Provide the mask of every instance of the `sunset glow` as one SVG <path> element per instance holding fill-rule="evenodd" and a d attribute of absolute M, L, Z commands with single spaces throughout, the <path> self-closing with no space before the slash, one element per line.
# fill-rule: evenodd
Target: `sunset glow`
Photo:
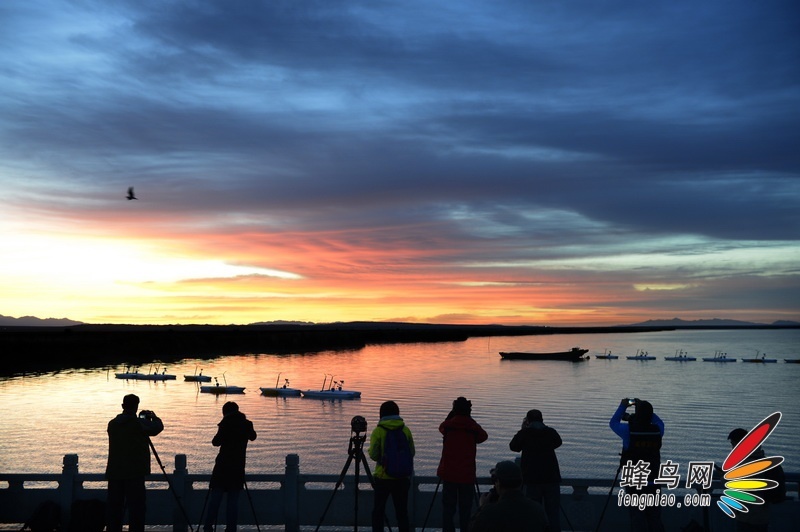
<path fill-rule="evenodd" d="M 222 324 L 284 320 L 310 322 L 381 320 L 471 324 L 612 325 L 660 319 L 800 320 L 800 182 L 797 32 L 780 7 L 742 2 L 697 5 L 647 6 L 600 14 L 591 2 L 550 7 L 457 2 L 444 7 L 391 4 L 343 10 L 302 3 L 290 11 L 262 2 L 235 11 L 225 3 L 158 5 L 132 3 L 96 10 L 82 4 L 59 10 L 48 0 L 4 2 L 0 36 L 1 133 L 0 316 L 65 317 L 89 323 Z M 129 186 L 134 186 L 138 200 L 124 199 Z"/>

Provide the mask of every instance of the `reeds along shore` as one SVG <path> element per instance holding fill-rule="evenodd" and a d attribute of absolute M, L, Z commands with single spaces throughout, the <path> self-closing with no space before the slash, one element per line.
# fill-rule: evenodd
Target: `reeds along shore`
<path fill-rule="evenodd" d="M 223 355 L 308 353 L 329 350 L 356 350 L 374 344 L 464 341 L 471 337 L 593 333 L 604 332 L 641 332 L 665 329 L 640 327 L 596 328 L 557 328 L 551 327 L 442 325 L 367 322 L 311 325 L 284 325 L 211 326 L 193 325 L 172 326 L 82 325 L 67 327 L 0 327 L 0 352 L 6 354 L 0 367 L 0 375 L 8 375 L 116 365 L 140 365 L 152 362 L 173 362 L 186 358 L 210 358 Z"/>

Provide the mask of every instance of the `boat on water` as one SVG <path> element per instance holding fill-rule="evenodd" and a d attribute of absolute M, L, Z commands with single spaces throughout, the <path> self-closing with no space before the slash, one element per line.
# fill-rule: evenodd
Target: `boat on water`
<path fill-rule="evenodd" d="M 327 378 L 329 375 L 326 375 L 321 390 L 306 390 L 301 392 L 303 398 L 331 399 L 353 399 L 360 398 L 362 392 L 353 390 L 346 390 L 343 388 L 344 382 L 343 380 L 337 381 L 333 380 L 333 375 L 330 375 L 331 378 L 329 383 Z"/>
<path fill-rule="evenodd" d="M 119 379 L 132 380 L 140 380 L 143 374 L 140 373 L 137 368 L 130 367 L 126 367 L 126 370 L 123 372 L 115 373 L 115 378 Z"/>
<path fill-rule="evenodd" d="M 200 385 L 200 393 L 208 393 L 220 395 L 223 394 L 243 394 L 245 389 L 244 387 L 228 385 L 227 381 L 223 373 L 224 384 L 219 384 L 218 378 L 214 377 L 215 385 Z"/>
<path fill-rule="evenodd" d="M 697 361 L 696 357 L 689 356 L 687 352 L 681 350 L 678 352 L 677 350 L 675 356 L 671 356 L 665 357 L 665 360 L 670 361 L 677 361 L 681 362 L 688 361 Z"/>
<path fill-rule="evenodd" d="M 275 387 L 261 387 L 260 390 L 263 396 L 281 396 L 285 397 L 292 396 L 301 396 L 302 392 L 298 389 L 289 387 L 289 379 L 284 379 L 284 384 L 279 387 L 280 374 L 279 372 L 276 382 Z"/>
<path fill-rule="evenodd" d="M 742 362 L 751 363 L 777 363 L 777 359 L 773 358 L 766 358 L 766 354 L 762 354 L 759 358 L 759 353 L 757 352 L 756 356 L 751 359 L 746 358 L 742 358 Z"/>
<path fill-rule="evenodd" d="M 651 355 L 646 351 L 642 350 L 637 350 L 637 354 L 635 355 L 625 357 L 629 360 L 638 360 L 643 361 L 656 360 L 656 357 Z"/>
<path fill-rule="evenodd" d="M 729 362 L 736 362 L 737 359 L 732 357 L 728 357 L 726 353 L 720 351 L 716 351 L 713 357 L 703 357 L 703 361 L 708 362 L 718 362 L 722 363 Z"/>
<path fill-rule="evenodd" d="M 783 360 L 787 363 L 791 363 L 800 364 L 800 359 L 785 359 Z"/>
<path fill-rule="evenodd" d="M 577 347 L 573 347 L 571 350 L 562 352 L 499 352 L 501 358 L 505 360 L 552 360 L 579 361 L 588 360 L 584 356 L 589 350 Z"/>
<path fill-rule="evenodd" d="M 613 355 L 611 351 L 605 350 L 603 354 L 596 354 L 594 357 L 598 359 L 615 360 L 619 358 L 617 355 Z"/>
<path fill-rule="evenodd" d="M 203 375 L 203 371 L 202 368 L 198 374 L 195 368 L 195 374 L 191 375 L 184 375 L 184 380 L 188 382 L 211 382 L 211 376 Z"/>

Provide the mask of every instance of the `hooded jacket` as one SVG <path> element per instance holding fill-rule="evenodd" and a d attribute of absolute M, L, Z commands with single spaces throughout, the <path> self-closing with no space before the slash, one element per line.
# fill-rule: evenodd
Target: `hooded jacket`
<path fill-rule="evenodd" d="M 212 473 L 211 487 L 226 490 L 238 490 L 242 489 L 245 477 L 246 452 L 248 441 L 254 441 L 257 436 L 252 423 L 243 413 L 237 411 L 226 414 L 218 424 L 218 430 L 212 441 L 212 445 L 220 447 Z"/>
<path fill-rule="evenodd" d="M 382 464 L 384 444 L 386 438 L 387 430 L 401 429 L 406 437 L 408 441 L 412 456 L 416 455 L 413 438 L 410 430 L 406 427 L 402 418 L 397 415 L 390 415 L 381 418 L 375 429 L 371 433 L 368 453 L 371 459 L 376 462 L 374 477 L 381 479 L 388 479 L 390 480 L 396 478 L 387 474 Z"/>
<path fill-rule="evenodd" d="M 445 482 L 463 483 L 473 484 L 476 478 L 476 445 L 488 440 L 488 434 L 470 415 L 456 414 L 440 424 L 439 429 L 443 436 L 443 446 L 441 458 L 436 474 Z"/>
<path fill-rule="evenodd" d="M 162 432 L 164 427 L 162 420 L 154 415 L 148 419 L 138 418 L 135 413 L 123 412 L 118 415 L 108 423 L 107 430 L 109 441 L 109 448 L 106 472 L 105 477 L 110 480 L 129 480 L 143 477 L 151 472 L 150 442 L 149 437 L 154 436 Z"/>
<path fill-rule="evenodd" d="M 533 421 L 525 428 L 521 429 L 512 439 L 509 445 L 510 449 L 515 452 L 522 452 L 521 461 L 521 468 L 523 472 L 523 476 L 525 484 L 546 484 L 560 482 L 561 478 L 559 465 L 555 450 L 562 445 L 562 439 L 556 430 L 538 421 Z"/>

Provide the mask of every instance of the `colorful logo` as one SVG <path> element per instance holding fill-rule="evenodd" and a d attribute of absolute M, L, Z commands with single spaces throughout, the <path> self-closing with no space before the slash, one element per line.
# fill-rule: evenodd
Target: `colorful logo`
<path fill-rule="evenodd" d="M 717 504 L 729 517 L 736 518 L 735 510 L 742 513 L 748 513 L 748 505 L 759 505 L 764 504 L 765 500 L 753 493 L 778 487 L 778 482 L 770 479 L 756 477 L 761 474 L 780 465 L 784 461 L 783 457 L 778 456 L 759 458 L 743 464 L 761 445 L 777 426 L 781 418 L 781 412 L 775 412 L 763 420 L 749 431 L 739 443 L 735 445 L 723 463 L 722 468 L 726 482 L 724 492 Z"/>

